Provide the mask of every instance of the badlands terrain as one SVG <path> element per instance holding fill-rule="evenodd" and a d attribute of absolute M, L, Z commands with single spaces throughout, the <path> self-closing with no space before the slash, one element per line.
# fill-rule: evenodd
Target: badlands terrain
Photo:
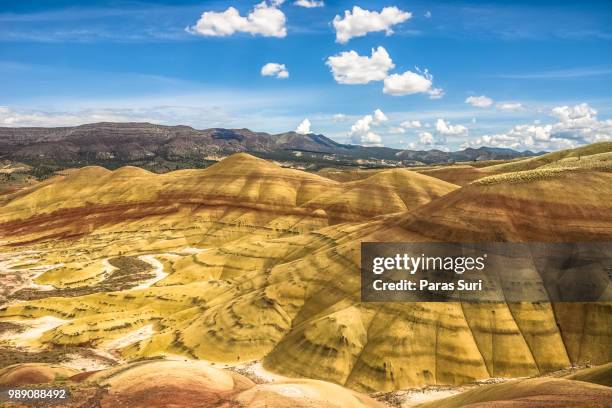
<path fill-rule="evenodd" d="M 243 153 L 234 154 L 205 169 L 187 169 L 158 174 L 132 166 L 111 170 L 94 166 L 62 170 L 51 177 L 7 190 L 0 198 L 0 385 L 51 383 L 69 386 L 75 397 L 67 406 L 136 407 L 176 406 L 319 407 L 438 406 L 442 407 L 553 406 L 603 406 L 612 399 L 610 387 L 612 352 L 612 304 L 604 302 L 582 303 L 364 303 L 360 301 L 360 242 L 480 242 L 583 242 L 612 240 L 612 141 L 522 159 L 409 168 L 345 170 L 329 167 L 306 173 Z"/>

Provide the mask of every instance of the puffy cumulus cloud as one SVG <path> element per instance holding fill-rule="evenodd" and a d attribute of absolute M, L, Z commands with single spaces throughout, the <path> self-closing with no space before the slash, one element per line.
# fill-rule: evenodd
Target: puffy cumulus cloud
<path fill-rule="evenodd" d="M 266 63 L 261 69 L 261 76 L 273 76 L 280 79 L 284 79 L 289 77 L 289 73 L 286 68 L 285 64 L 273 63 Z"/>
<path fill-rule="evenodd" d="M 387 116 L 379 109 L 376 109 L 374 112 L 374 122 L 378 124 L 379 123 L 384 122 L 388 120 Z"/>
<path fill-rule="evenodd" d="M 433 76 L 426 70 L 422 71 L 418 70 L 418 72 L 407 71 L 402 74 L 393 74 L 386 77 L 384 81 L 383 93 L 397 96 L 401 96 L 418 93 L 426 93 L 430 95 L 430 98 L 435 99 L 439 98 L 443 95 L 443 91 L 441 89 L 433 88 Z"/>
<path fill-rule="evenodd" d="M 297 133 L 306 135 L 311 133 L 311 123 L 309 119 L 305 118 L 297 127 L 295 131 Z"/>
<path fill-rule="evenodd" d="M 351 127 L 349 133 L 349 137 L 357 134 L 364 134 L 368 132 L 373 122 L 373 118 L 372 115 L 365 115 L 365 116 L 356 121 Z"/>
<path fill-rule="evenodd" d="M 471 96 L 466 99 L 465 102 L 473 106 L 481 108 L 485 108 L 489 107 L 493 104 L 493 100 L 486 96 L 482 95 L 480 96 Z"/>
<path fill-rule="evenodd" d="M 435 144 L 435 139 L 433 135 L 429 132 L 421 132 L 419 135 L 419 143 L 423 145 L 431 145 Z"/>
<path fill-rule="evenodd" d="M 482 136 L 470 142 L 470 146 L 480 146 L 484 145 L 517 149 L 546 150 L 569 148 L 600 141 L 612 140 L 612 120 L 597 120 L 597 111 L 585 103 L 573 106 L 560 106 L 552 109 L 551 114 L 559 120 L 555 123 L 543 125 L 539 122 L 532 124 L 524 124 L 515 126 L 508 131 L 503 133 Z"/>
<path fill-rule="evenodd" d="M 441 135 L 435 135 L 429 132 L 425 131 L 418 134 L 418 141 L 410 143 L 409 146 L 412 149 L 426 149 L 424 150 L 434 149 L 446 151 L 449 151 L 449 149 L 446 145 L 446 140 L 445 136 Z"/>
<path fill-rule="evenodd" d="M 359 119 L 352 125 L 348 135 L 350 136 L 353 143 L 366 146 L 382 146 L 382 140 L 379 135 L 372 131 L 372 127 L 380 124 L 388 120 L 387 116 L 379 109 L 376 109 L 373 115 L 371 114 L 366 115 Z"/>
<path fill-rule="evenodd" d="M 338 55 L 329 57 L 326 63 L 329 66 L 336 81 L 341 84 L 365 84 L 374 81 L 380 81 L 385 79 L 389 70 L 395 67 L 394 63 L 385 49 L 380 45 L 376 50 L 372 49 L 370 57 L 366 56 L 360 56 L 357 52 L 353 51 L 342 52 Z"/>
<path fill-rule="evenodd" d="M 506 102 L 504 103 L 498 103 L 496 104 L 496 108 L 500 110 L 512 110 L 516 111 L 525 109 L 521 103 L 514 103 Z"/>
<path fill-rule="evenodd" d="M 433 77 L 427 69 L 421 70 L 417 67 L 415 72 L 407 71 L 402 74 L 388 74 L 389 70 L 393 69 L 395 65 L 384 47 L 380 46 L 376 49 L 372 49 L 370 57 L 360 55 L 354 51 L 346 51 L 334 56 L 328 57 L 326 63 L 331 69 L 334 79 L 341 84 L 366 84 L 373 81 L 384 81 L 383 93 L 398 96 L 420 93 L 427 93 L 431 99 L 439 99 L 445 94 L 442 89 L 433 87 Z"/>
<path fill-rule="evenodd" d="M 351 38 L 364 36 L 371 32 L 385 31 L 386 35 L 390 35 L 394 32 L 391 27 L 406 21 L 411 18 L 412 13 L 403 11 L 396 7 L 385 7 L 380 12 L 365 10 L 355 5 L 352 10 L 345 10 L 344 17 L 336 15 L 333 21 L 333 26 L 336 31 L 336 42 L 343 44 L 348 42 Z"/>
<path fill-rule="evenodd" d="M 556 107 L 552 109 L 551 114 L 559 119 L 562 123 L 576 123 L 576 121 L 587 122 L 591 121 L 597 115 L 597 111 L 585 103 L 581 103 L 572 107 L 568 106 L 562 106 Z"/>
<path fill-rule="evenodd" d="M 542 126 L 532 125 L 517 125 L 506 133 L 499 134 L 485 135 L 468 144 L 472 146 L 482 146 L 503 147 L 517 149 L 534 148 L 536 144 L 541 145 L 544 140 L 548 146 L 550 141 L 550 133 L 552 129 L 551 125 Z M 562 147 L 558 143 L 555 147 Z M 563 147 L 570 147 L 569 144 Z"/>
<path fill-rule="evenodd" d="M 269 37 L 277 37 L 281 38 L 285 37 L 287 33 L 286 26 L 286 19 L 285 15 L 279 8 L 283 1 L 281 0 L 274 0 L 269 2 L 264 1 L 256 5 L 252 11 L 245 17 L 241 16 L 238 10 L 234 7 L 230 7 L 222 12 L 205 11 L 195 25 L 187 27 L 188 32 L 196 35 L 209 36 L 229 36 L 241 32 Z"/>
<path fill-rule="evenodd" d="M 437 119 L 435 127 L 437 132 L 443 135 L 462 136 L 467 136 L 468 132 L 468 128 L 462 125 L 452 125 L 448 122 L 446 122 L 442 119 Z"/>
<path fill-rule="evenodd" d="M 323 7 L 324 5 L 324 1 L 310 0 L 298 0 L 293 3 L 293 4 L 300 7 L 310 8 Z"/>
<path fill-rule="evenodd" d="M 414 120 L 410 121 L 405 121 L 401 122 L 400 126 L 407 129 L 412 128 L 421 128 L 422 126 L 421 122 L 417 120 Z"/>
<path fill-rule="evenodd" d="M 367 133 L 357 135 L 353 135 L 351 138 L 352 142 L 364 146 L 383 146 L 381 136 L 373 132 L 365 132 Z"/>

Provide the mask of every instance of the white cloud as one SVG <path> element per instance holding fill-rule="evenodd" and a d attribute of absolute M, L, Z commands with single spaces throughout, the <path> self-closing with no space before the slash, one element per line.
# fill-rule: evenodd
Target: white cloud
<path fill-rule="evenodd" d="M 387 76 L 387 72 L 395 66 L 385 48 L 379 46 L 376 50 L 372 49 L 371 57 L 361 56 L 356 51 L 347 51 L 328 58 L 326 63 L 331 69 L 335 80 L 341 84 L 365 84 L 374 81 L 384 80 Z"/>
<path fill-rule="evenodd" d="M 85 110 L 74 112 L 53 112 L 29 110 L 14 110 L 5 106 L 0 106 L 0 126 L 13 127 L 35 127 L 39 126 L 48 127 L 75 126 L 87 123 L 106 122 L 146 122 L 159 123 L 159 120 L 155 120 L 155 115 L 150 112 L 118 110 L 112 109 Z"/>
<path fill-rule="evenodd" d="M 420 128 L 422 127 L 421 122 L 417 120 L 412 120 L 414 121 L 405 121 L 400 124 L 403 128 Z"/>
<path fill-rule="evenodd" d="M 324 1 L 320 0 L 321 1 L 315 0 L 298 0 L 293 3 L 293 4 L 297 6 L 308 8 L 324 7 Z"/>
<path fill-rule="evenodd" d="M 590 121 L 596 116 L 597 112 L 596 110 L 592 108 L 586 103 L 580 104 L 572 107 L 566 106 L 562 106 L 556 107 L 552 109 L 551 114 L 559 119 L 562 123 L 571 123 Z"/>
<path fill-rule="evenodd" d="M 311 133 L 311 123 L 309 119 L 305 118 L 298 126 L 295 131 L 297 133 L 306 135 L 307 134 Z"/>
<path fill-rule="evenodd" d="M 348 119 L 347 115 L 340 113 L 336 114 L 334 114 L 332 118 L 333 122 L 343 122 L 347 120 Z"/>
<path fill-rule="evenodd" d="M 374 112 L 374 123 L 378 124 L 379 123 L 383 122 L 388 121 L 388 119 L 386 115 L 379 109 L 376 109 Z"/>
<path fill-rule="evenodd" d="M 473 106 L 481 108 L 485 108 L 490 106 L 493 104 L 493 100 L 486 96 L 482 95 L 480 96 L 471 96 L 466 99 L 465 102 Z"/>
<path fill-rule="evenodd" d="M 351 141 L 356 144 L 368 146 L 382 146 L 382 140 L 380 136 L 372 131 L 372 127 L 380 124 L 388 120 L 387 116 L 379 109 L 376 109 L 373 115 L 369 114 L 362 117 L 353 124 L 348 134 L 351 138 Z"/>
<path fill-rule="evenodd" d="M 438 150 L 448 151 L 450 150 L 446 144 L 447 142 L 445 136 L 440 134 L 436 135 L 426 131 L 419 133 L 417 143 L 411 143 L 410 146 L 413 149 L 432 149 L 434 148 Z"/>
<path fill-rule="evenodd" d="M 443 89 L 439 88 L 433 88 L 428 91 L 429 97 L 431 99 L 439 99 L 443 97 L 445 93 Z"/>
<path fill-rule="evenodd" d="M 391 126 L 393 127 L 389 127 L 388 132 L 392 134 L 403 134 L 407 131 L 402 127 L 400 126 L 394 127 L 396 126 Z"/>
<path fill-rule="evenodd" d="M 452 125 L 448 122 L 446 122 L 441 118 L 436 121 L 436 131 L 443 135 L 462 136 L 466 136 L 468 133 L 468 128 L 462 125 Z"/>
<path fill-rule="evenodd" d="M 403 11 L 396 7 L 385 7 L 379 12 L 366 10 L 354 5 L 352 12 L 349 10 L 345 10 L 343 19 L 340 15 L 336 15 L 333 21 L 333 25 L 336 31 L 336 42 L 343 44 L 348 42 L 351 38 L 364 36 L 371 32 L 385 31 L 386 35 L 391 35 L 393 32 L 391 28 L 392 26 L 406 21 L 412 17 L 411 13 Z"/>
<path fill-rule="evenodd" d="M 365 146 L 382 146 L 382 138 L 377 134 L 373 132 L 368 132 L 359 136 L 354 136 L 351 140 L 355 143 Z"/>
<path fill-rule="evenodd" d="M 364 134 L 369 131 L 371 126 L 373 122 L 373 118 L 372 115 L 366 115 L 355 122 L 351 127 L 349 132 L 349 136 L 352 136 L 356 134 Z"/>
<path fill-rule="evenodd" d="M 278 7 L 284 2 L 276 0 L 269 2 L 264 1 L 256 5 L 252 11 L 245 17 L 241 16 L 237 8 L 231 7 L 222 12 L 205 11 L 195 25 L 187 27 L 187 31 L 193 34 L 205 36 L 229 36 L 239 32 L 248 33 L 252 35 L 260 35 L 268 37 L 276 37 L 283 38 L 287 35 L 285 14 Z"/>
<path fill-rule="evenodd" d="M 432 88 L 433 82 L 433 76 L 425 69 L 422 73 L 420 70 L 416 73 L 411 71 L 407 71 L 402 74 L 394 74 L 387 76 L 384 80 L 383 93 L 393 95 L 400 96 L 418 93 L 428 93 L 432 99 L 437 99 L 443 95 L 442 89 Z"/>
<path fill-rule="evenodd" d="M 289 73 L 286 68 L 285 64 L 273 63 L 266 63 L 261 69 L 261 76 L 273 76 L 280 79 L 284 79 L 289 77 Z"/>
<path fill-rule="evenodd" d="M 435 141 L 434 138 L 434 136 L 429 132 L 423 132 L 419 134 L 419 140 L 420 144 L 425 145 L 433 145 Z"/>
<path fill-rule="evenodd" d="M 328 57 L 326 64 L 330 67 L 335 80 L 341 84 L 366 84 L 373 81 L 384 81 L 383 93 L 398 96 L 420 93 L 427 93 L 431 99 L 439 99 L 445 94 L 442 89 L 433 87 L 433 77 L 427 69 L 421 70 L 417 67 L 415 72 L 407 71 L 402 74 L 388 74 L 389 70 L 393 69 L 395 65 L 384 47 L 380 46 L 376 49 L 372 49 L 371 56 L 360 56 L 356 51 L 346 51 L 334 56 Z"/>
<path fill-rule="evenodd" d="M 496 108 L 502 110 L 522 110 L 524 106 L 520 103 L 511 103 L 507 102 L 505 103 L 498 103 L 496 104 Z"/>
<path fill-rule="evenodd" d="M 569 148 L 600 141 L 612 140 L 612 120 L 598 120 L 596 116 L 597 111 L 585 103 L 573 106 L 560 106 L 552 109 L 551 115 L 557 118 L 558 122 L 552 124 L 540 125 L 540 122 L 515 126 L 507 132 L 503 133 L 482 136 L 470 142 L 471 147 L 484 145 L 517 149 L 546 150 Z"/>
<path fill-rule="evenodd" d="M 427 18 L 431 18 L 432 16 L 431 10 L 430 12 L 429 10 L 425 12 L 424 16 Z"/>

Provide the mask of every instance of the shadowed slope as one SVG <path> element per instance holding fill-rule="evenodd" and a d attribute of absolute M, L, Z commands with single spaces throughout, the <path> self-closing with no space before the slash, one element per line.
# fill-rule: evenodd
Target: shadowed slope
<path fill-rule="evenodd" d="M 612 387 L 612 362 L 610 363 L 599 366 L 592 367 L 580 370 L 573 374 L 563 377 L 566 379 L 571 380 L 588 382 L 596 384 L 603 385 L 608 387 Z"/>

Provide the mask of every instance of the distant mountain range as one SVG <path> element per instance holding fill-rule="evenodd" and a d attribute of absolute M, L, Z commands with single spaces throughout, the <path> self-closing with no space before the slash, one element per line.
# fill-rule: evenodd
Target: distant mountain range
<path fill-rule="evenodd" d="M 246 152 L 269 159 L 324 165 L 328 163 L 356 164 L 368 166 L 434 164 L 461 161 L 508 159 L 533 156 L 537 153 L 489 147 L 470 148 L 454 152 L 446 152 L 439 150 L 417 151 L 380 147 L 368 147 L 338 143 L 322 135 L 312 134 L 304 135 L 293 132 L 271 134 L 243 129 L 227 129 L 217 128 L 198 130 L 188 126 L 166 126 L 147 123 L 95 123 L 72 127 L 45 128 L 41 127 L 19 128 L 0 127 L 0 159 L 17 161 L 36 166 L 77 167 L 96 164 L 111 168 L 129 164 L 151 169 L 155 171 L 165 171 L 188 167 L 204 167 L 211 162 L 237 152 Z"/>

